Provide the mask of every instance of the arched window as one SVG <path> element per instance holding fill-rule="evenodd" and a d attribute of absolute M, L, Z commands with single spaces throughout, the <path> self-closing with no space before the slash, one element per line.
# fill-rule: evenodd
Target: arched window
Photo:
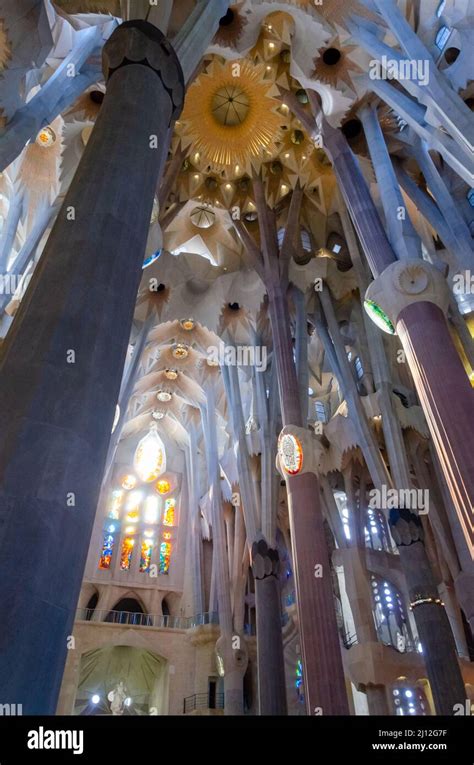
<path fill-rule="evenodd" d="M 436 11 L 436 15 L 439 19 L 441 17 L 444 11 L 446 4 L 446 0 L 441 0 L 441 1 L 438 6 Z"/>
<path fill-rule="evenodd" d="M 401 595 L 391 583 L 371 575 L 371 581 L 375 623 L 379 640 L 386 645 L 390 645 L 403 653 L 412 647 L 411 633 L 404 604 Z"/>
<path fill-rule="evenodd" d="M 359 381 L 363 376 L 364 372 L 363 367 L 361 360 L 359 356 L 358 355 L 355 359 L 354 364 L 355 369 L 357 378 Z"/>
<path fill-rule="evenodd" d="M 129 624 L 145 624 L 146 616 L 139 602 L 134 598 L 127 597 L 119 600 L 108 614 L 105 621 L 110 623 Z"/>
<path fill-rule="evenodd" d="M 467 199 L 471 207 L 474 207 L 474 188 L 472 188 L 468 190 L 467 195 Z"/>
<path fill-rule="evenodd" d="M 98 567 L 102 569 L 110 569 L 114 546 L 118 547 L 119 560 L 117 562 L 122 572 L 137 571 L 141 574 L 149 574 L 157 569 L 159 574 L 168 574 L 177 526 L 177 498 L 175 494 L 176 482 L 171 474 L 163 474 L 157 482 L 151 485 L 137 479 L 135 475 L 131 474 L 122 475 L 119 481 L 122 488 L 117 488 L 112 491 L 107 508 L 107 516 L 105 520 L 103 542 Z"/>
<path fill-rule="evenodd" d="M 345 492 L 341 491 L 335 491 L 334 496 L 341 518 L 343 526 L 345 536 L 347 540 L 351 540 L 350 526 L 349 511 L 347 501 L 347 496 Z"/>
<path fill-rule="evenodd" d="M 414 715 L 425 716 L 429 713 L 429 706 L 425 695 L 422 689 L 418 686 L 411 685 L 405 682 L 398 682 L 392 689 L 392 696 L 393 704 L 396 715 L 405 716 L 410 716 Z"/>
<path fill-rule="evenodd" d="M 85 613 L 85 620 L 89 621 L 91 620 L 99 599 L 98 593 L 94 592 L 90 598 L 86 606 Z"/>

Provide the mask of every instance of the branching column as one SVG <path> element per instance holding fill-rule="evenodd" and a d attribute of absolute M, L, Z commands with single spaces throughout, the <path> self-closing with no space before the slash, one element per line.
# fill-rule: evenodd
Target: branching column
<path fill-rule="evenodd" d="M 335 612 L 331 578 L 331 568 L 325 538 L 322 513 L 319 504 L 320 493 L 317 477 L 312 471 L 286 478 L 289 513 L 306 702 L 309 714 L 335 715 L 348 713 L 347 699 Z M 294 237 L 298 229 L 299 204 L 292 204 L 281 253 L 278 249 L 275 213 L 268 208 L 261 179 L 254 177 L 254 190 L 259 218 L 262 247 L 262 254 L 241 224 L 236 228 L 267 288 L 276 368 L 283 425 L 304 427 L 298 390 L 298 382 L 294 362 L 287 295 L 288 281 L 288 259 Z M 315 576 L 316 570 L 322 570 L 324 576 Z"/>

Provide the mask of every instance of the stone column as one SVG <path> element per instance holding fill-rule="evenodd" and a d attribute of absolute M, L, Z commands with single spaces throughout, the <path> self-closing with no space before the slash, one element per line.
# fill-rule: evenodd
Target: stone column
<path fill-rule="evenodd" d="M 255 581 L 257 633 L 257 649 L 259 704 L 259 715 L 287 715 L 286 687 L 283 651 L 279 578 L 280 565 L 278 552 L 268 547 L 264 539 L 252 544 L 252 569 Z"/>
<path fill-rule="evenodd" d="M 316 476 L 312 471 L 301 474 L 286 477 L 289 513 L 302 659 L 304 670 L 305 696 L 308 714 L 324 714 L 341 715 L 348 714 L 348 710 L 331 579 L 331 566 L 325 539 L 322 514 L 319 505 L 319 484 Z M 273 338 L 283 425 L 302 426 L 297 377 L 293 359 L 287 298 L 281 287 L 267 285 L 269 300 L 269 309 Z M 317 566 L 324 573 L 319 578 L 315 574 Z"/>
<path fill-rule="evenodd" d="M 0 381 L 0 534 L 3 553 L 0 571 L 5 596 L 0 606 L 0 702 L 21 703 L 26 714 L 54 714 L 60 683 L 90 539 L 130 331 L 157 179 L 167 155 L 170 126 L 181 110 L 184 88 L 180 65 L 167 39 L 154 27 L 144 22 L 129 22 L 118 28 L 104 48 L 104 67 L 109 86 L 97 122 L 33 278 L 2 350 Z"/>
<path fill-rule="evenodd" d="M 423 655 L 437 714 L 453 716 L 455 704 L 463 704 L 466 695 L 462 675 L 456 657 L 456 647 L 450 624 L 443 604 L 439 596 L 423 543 L 423 535 L 420 518 L 408 510 L 391 510 L 390 515 L 390 524 L 392 535 L 397 545 L 403 570 L 406 578 L 411 604 L 414 614 L 419 638 L 422 645 Z"/>
<path fill-rule="evenodd" d="M 472 421 L 474 394 L 467 375 L 452 340 L 445 317 L 449 304 L 449 293 L 445 280 L 436 268 L 421 260 L 406 260 L 395 263 L 384 271 L 369 287 L 366 293 L 366 301 L 382 311 L 391 326 L 391 331 L 398 334 L 402 343 L 453 505 L 456 511 L 457 521 L 451 526 L 455 541 L 461 531 L 472 556 L 474 549 L 474 528 L 472 514 L 474 503 L 474 429 L 466 425 Z"/>

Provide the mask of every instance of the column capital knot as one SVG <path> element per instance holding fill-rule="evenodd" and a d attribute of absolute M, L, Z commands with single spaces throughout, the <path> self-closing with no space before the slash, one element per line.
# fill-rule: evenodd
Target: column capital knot
<path fill-rule="evenodd" d="M 417 302 L 427 302 L 434 303 L 446 314 L 448 309 L 450 296 L 448 285 L 444 276 L 437 268 L 425 260 L 409 258 L 397 261 L 387 267 L 369 286 L 365 295 L 364 308 L 378 326 L 390 334 L 396 334 L 396 328 L 401 312 L 410 305 Z"/>
<path fill-rule="evenodd" d="M 260 580 L 272 576 L 278 579 L 280 572 L 280 563 L 278 551 L 269 547 L 266 541 L 262 538 L 252 544 L 251 553 L 252 567 L 252 571 L 254 578 Z"/>
<path fill-rule="evenodd" d="M 276 459 L 276 467 L 282 477 L 286 479 L 290 477 L 309 472 L 317 474 L 321 472 L 325 449 L 323 445 L 309 429 L 293 425 L 283 427 L 278 439 L 278 449 Z"/>
<path fill-rule="evenodd" d="M 103 46 L 102 58 L 103 72 L 107 82 L 117 70 L 125 66 L 138 63 L 147 66 L 157 73 L 168 93 L 173 104 L 172 121 L 176 120 L 181 112 L 184 100 L 185 88 L 184 77 L 179 59 L 174 49 L 164 34 L 155 26 L 145 21 L 138 19 L 122 23 L 113 33 Z"/>
<path fill-rule="evenodd" d="M 424 541 L 424 533 L 420 517 L 409 509 L 394 509 L 390 510 L 389 519 L 389 524 L 391 533 L 397 546 L 409 546 L 414 543 Z"/>

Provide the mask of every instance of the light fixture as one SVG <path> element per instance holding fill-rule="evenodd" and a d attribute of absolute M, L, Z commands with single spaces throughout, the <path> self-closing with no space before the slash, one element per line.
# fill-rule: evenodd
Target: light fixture
<path fill-rule="evenodd" d="M 100 697 L 98 694 L 94 694 L 91 698 L 91 702 L 95 705 L 97 705 L 100 701 Z"/>
<path fill-rule="evenodd" d="M 136 529 L 136 527 L 134 526 L 129 526 L 125 528 L 125 533 L 130 534 L 135 533 Z M 133 540 L 132 541 L 133 543 Z"/>
<path fill-rule="evenodd" d="M 132 699 L 129 697 L 127 697 L 124 702 L 125 707 L 126 706 L 130 706 L 132 702 Z"/>
<path fill-rule="evenodd" d="M 149 432 L 139 443 L 136 450 L 134 460 L 134 466 L 139 477 L 145 482 L 151 482 L 160 476 L 166 469 L 166 455 L 164 445 L 156 429 L 156 424 L 152 424 Z"/>
<path fill-rule="evenodd" d="M 156 398 L 161 402 L 168 402 L 171 400 L 172 396 L 173 395 L 169 392 L 164 390 L 161 390 L 157 392 Z"/>
<path fill-rule="evenodd" d="M 191 331 L 195 327 L 195 323 L 193 319 L 189 318 L 190 319 L 182 319 L 180 322 L 181 327 L 185 330 L 187 331 Z"/>
<path fill-rule="evenodd" d="M 178 371 L 175 369 L 166 369 L 165 371 L 165 375 L 167 379 L 172 380 L 176 380 L 178 376 Z"/>
<path fill-rule="evenodd" d="M 135 476 L 131 474 L 126 474 L 128 475 L 123 476 L 121 480 L 121 487 L 128 491 L 133 489 L 136 486 L 137 480 Z"/>
<path fill-rule="evenodd" d="M 172 354 L 174 358 L 179 360 L 187 358 L 189 354 L 189 350 L 187 346 L 181 343 L 177 343 L 172 350 Z"/>
<path fill-rule="evenodd" d="M 364 300 L 364 308 L 367 313 L 375 324 L 384 331 L 389 334 L 395 334 L 395 329 L 391 321 L 387 315 L 378 304 L 371 300 Z"/>
<path fill-rule="evenodd" d="M 112 524 L 107 527 L 107 531 L 110 533 L 114 533 L 116 529 L 115 525 Z"/>
<path fill-rule="evenodd" d="M 161 411 L 157 410 L 154 410 L 152 413 L 152 418 L 155 420 L 160 420 L 164 418 L 165 417 L 165 413 Z"/>
<path fill-rule="evenodd" d="M 56 133 L 49 127 L 45 127 L 41 129 L 36 138 L 36 144 L 44 148 L 48 148 L 54 144 L 56 140 Z"/>

